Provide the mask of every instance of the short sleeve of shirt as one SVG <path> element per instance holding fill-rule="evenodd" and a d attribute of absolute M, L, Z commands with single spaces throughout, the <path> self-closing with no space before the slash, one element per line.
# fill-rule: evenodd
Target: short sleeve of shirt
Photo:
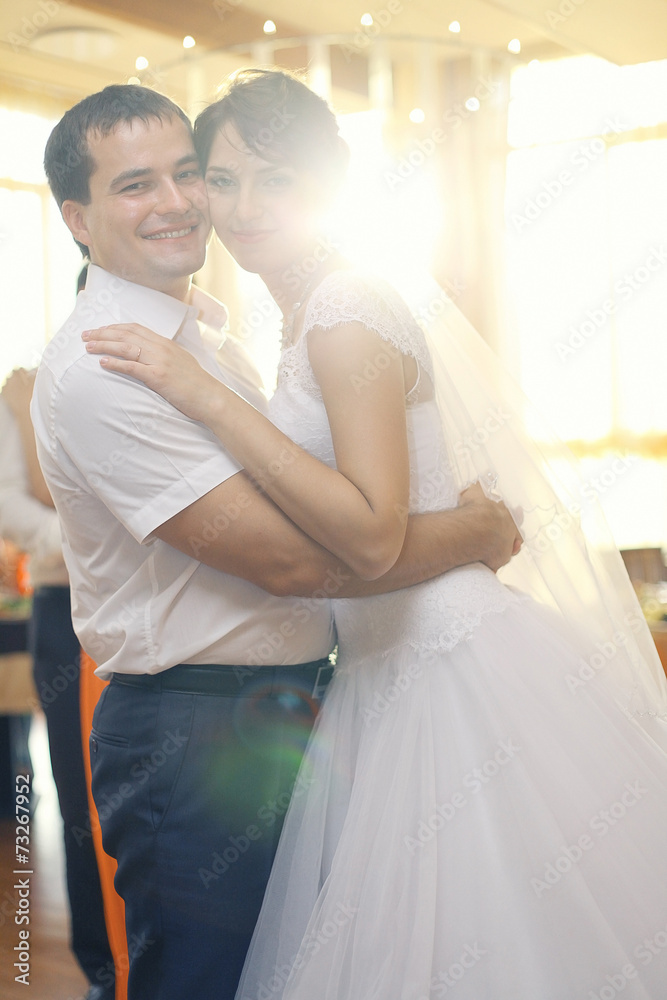
<path fill-rule="evenodd" d="M 69 472 L 81 489 L 97 496 L 138 542 L 144 542 L 159 526 L 241 470 L 241 466 L 225 451 L 215 435 L 202 424 L 187 417 L 137 380 L 100 369 L 97 357 L 87 356 L 73 363 L 64 375 L 55 391 L 51 431 L 55 439 L 56 454 L 61 451 Z"/>

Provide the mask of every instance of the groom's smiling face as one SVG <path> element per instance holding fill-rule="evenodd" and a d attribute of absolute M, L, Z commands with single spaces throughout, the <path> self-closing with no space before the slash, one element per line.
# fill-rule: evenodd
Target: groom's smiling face
<path fill-rule="evenodd" d="M 90 178 L 90 199 L 87 205 L 72 201 L 63 203 L 63 215 L 76 239 L 89 247 L 92 262 L 125 279 L 180 297 L 185 294 L 190 276 L 203 265 L 210 226 L 207 194 L 190 133 L 183 122 L 176 117 L 171 119 L 150 118 L 146 123 L 139 119 L 119 125 L 109 136 L 89 135 L 88 144 L 95 166 Z"/>

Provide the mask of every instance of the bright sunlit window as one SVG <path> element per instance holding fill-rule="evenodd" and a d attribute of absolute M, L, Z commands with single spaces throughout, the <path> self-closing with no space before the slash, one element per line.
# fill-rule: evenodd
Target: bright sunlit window
<path fill-rule="evenodd" d="M 667 303 L 667 219 L 667 61 L 621 68 L 589 56 L 524 67 L 514 73 L 509 125 L 510 152 L 507 168 L 506 215 L 509 280 L 517 340 L 513 347 L 523 387 L 584 462 L 585 475 L 594 483 L 621 548 L 667 544 L 667 395 L 665 388 L 667 353 L 665 310 Z M 624 474 L 600 478 L 620 454 L 630 458 Z"/>
<path fill-rule="evenodd" d="M 42 168 L 44 147 L 55 121 L 19 111 L 0 108 L 0 128 L 5 136 L 20 136 L 20 141 L 3 143 L 0 152 L 0 265 L 6 292 L 0 300 L 0 383 L 15 366 L 33 367 L 37 364 L 46 341 L 59 327 L 72 309 L 76 292 L 76 277 L 82 265 L 81 255 L 64 224 L 46 183 Z"/>

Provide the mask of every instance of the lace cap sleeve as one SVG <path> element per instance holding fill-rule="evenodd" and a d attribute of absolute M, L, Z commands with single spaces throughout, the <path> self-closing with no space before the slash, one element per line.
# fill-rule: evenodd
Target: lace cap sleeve
<path fill-rule="evenodd" d="M 351 270 L 335 271 L 326 277 L 314 291 L 308 304 L 304 318 L 303 337 L 314 327 L 330 330 L 355 321 L 378 334 L 382 339 L 398 349 L 401 353 L 415 358 L 422 369 L 433 377 L 432 362 L 423 332 L 405 303 L 389 284 L 376 277 L 367 276 Z"/>

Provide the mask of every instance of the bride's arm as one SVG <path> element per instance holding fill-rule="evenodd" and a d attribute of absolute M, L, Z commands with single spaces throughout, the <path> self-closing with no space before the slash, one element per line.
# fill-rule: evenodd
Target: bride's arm
<path fill-rule="evenodd" d="M 194 359 L 175 344 L 136 326 L 109 328 L 94 335 L 103 338 L 88 346 L 93 353 L 106 352 L 124 356 L 104 358 L 106 368 L 139 378 L 193 418 L 205 422 L 268 495 L 307 534 L 345 562 L 363 579 L 370 580 L 383 576 L 397 560 L 405 539 L 409 478 L 402 357 L 376 335 L 357 323 L 329 333 L 312 330 L 309 341 L 310 358 L 326 406 L 336 454 L 337 471 L 329 468 L 296 445 L 248 403 L 202 370 Z M 365 380 L 362 373 L 371 369 L 375 377 Z"/>
<path fill-rule="evenodd" d="M 155 534 L 170 545 L 215 569 L 247 580 L 278 596 L 354 597 L 388 592 L 414 585 L 467 563 L 482 562 L 495 571 L 508 562 L 518 549 L 520 539 L 512 517 L 506 507 L 487 498 L 478 484 L 462 494 L 458 508 L 409 517 L 402 553 L 387 574 L 372 582 L 364 581 L 299 529 L 271 500 L 256 489 L 242 470 L 206 494 L 157 529 Z M 220 530 L 201 548 L 201 524 L 215 522 L 221 510 L 238 511 L 233 531 Z M 126 345 L 109 341 L 106 350 L 120 352 Z M 137 358 L 137 347 L 127 340 L 132 350 L 127 350 L 125 357 Z M 110 364 L 109 369 L 122 370 L 118 364 Z"/>

